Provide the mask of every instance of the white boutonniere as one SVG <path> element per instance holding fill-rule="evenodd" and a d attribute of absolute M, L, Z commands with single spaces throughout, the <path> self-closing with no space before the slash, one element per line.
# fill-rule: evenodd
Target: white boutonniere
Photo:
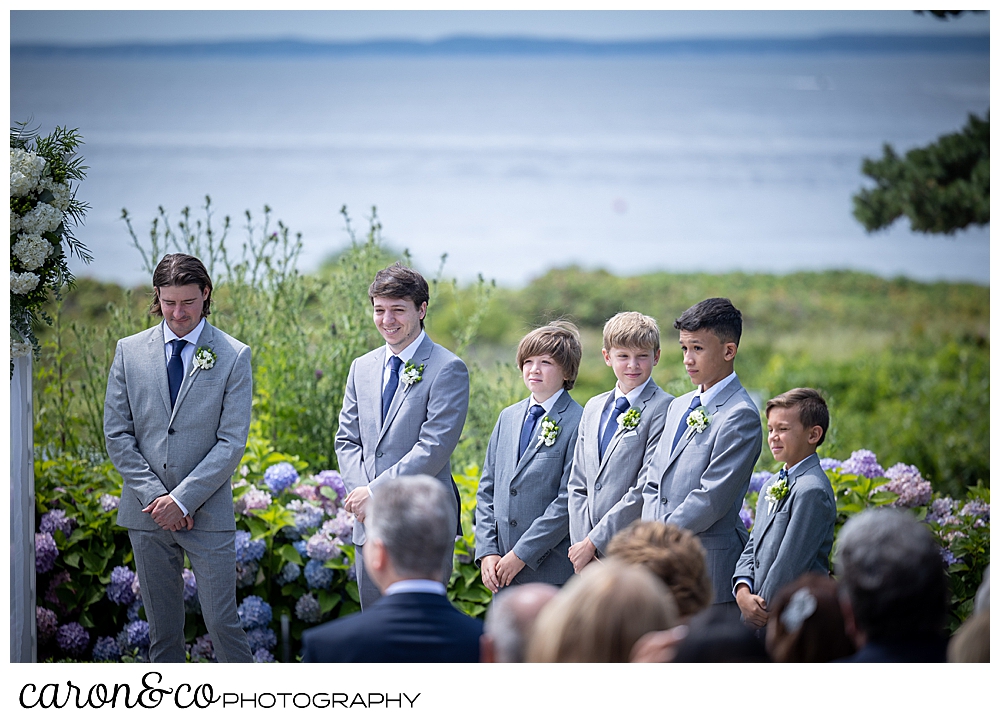
<path fill-rule="evenodd" d="M 619 417 L 618 423 L 620 429 L 627 432 L 636 429 L 640 421 L 641 413 L 639 409 L 633 407 Z"/>
<path fill-rule="evenodd" d="M 417 365 L 411 360 L 406 362 L 400 378 L 405 386 L 408 387 L 422 380 L 422 373 L 425 368 L 424 364 Z"/>
<path fill-rule="evenodd" d="M 787 477 L 779 477 L 768 489 L 765 494 L 765 498 L 768 503 L 768 514 L 783 499 L 788 495 L 789 491 Z"/>
<path fill-rule="evenodd" d="M 703 407 L 698 407 L 690 412 L 687 418 L 687 425 L 694 430 L 695 433 L 700 433 L 707 429 L 712 419 L 708 416 Z"/>
<path fill-rule="evenodd" d="M 197 370 L 201 369 L 207 371 L 214 367 L 217 359 L 216 353 L 209 347 L 202 346 L 197 348 L 193 359 L 192 370 L 189 376 L 193 375 Z"/>
<path fill-rule="evenodd" d="M 552 446 L 555 442 L 561 428 L 552 420 L 547 416 L 542 419 L 541 426 L 541 430 L 536 445 L 536 449 L 544 444 L 546 446 Z"/>

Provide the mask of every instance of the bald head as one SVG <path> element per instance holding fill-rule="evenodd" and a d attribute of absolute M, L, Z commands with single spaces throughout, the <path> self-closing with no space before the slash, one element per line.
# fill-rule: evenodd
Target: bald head
<path fill-rule="evenodd" d="M 516 662 L 523 662 L 530 629 L 541 610 L 559 592 L 557 587 L 543 583 L 529 583 L 508 588 L 496 595 L 486 615 L 482 648 L 483 662 L 511 663 Z"/>

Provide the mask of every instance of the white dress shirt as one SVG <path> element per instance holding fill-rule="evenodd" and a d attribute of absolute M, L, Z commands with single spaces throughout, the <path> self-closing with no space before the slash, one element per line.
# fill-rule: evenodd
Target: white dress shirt
<path fill-rule="evenodd" d="M 390 347 L 386 343 L 386 354 L 383 371 L 382 390 L 384 391 L 389 379 L 391 372 L 391 367 L 390 363 L 392 356 L 398 356 L 402 362 L 400 369 L 400 374 L 407 363 L 415 353 L 420 344 L 426 336 L 426 332 L 421 329 L 420 335 L 398 354 L 394 354 Z"/>
<path fill-rule="evenodd" d="M 721 390 L 725 388 L 731 381 L 738 377 L 735 371 L 706 390 L 699 390 L 698 394 L 701 406 L 706 407 L 711 403 Z"/>
<path fill-rule="evenodd" d="M 442 595 L 446 595 L 446 588 L 442 582 L 428 579 L 407 579 L 400 580 L 388 586 L 384 592 L 386 596 L 401 593 L 428 593 Z"/>
<path fill-rule="evenodd" d="M 181 352 L 184 373 L 188 375 L 197 346 L 197 342 L 207 321 L 203 317 L 198 325 L 189 333 L 183 337 L 178 337 L 169 326 L 165 320 L 162 322 L 165 346 L 165 355 L 168 363 L 173 353 L 171 342 L 176 339 L 180 338 L 187 342 Z M 185 506 L 171 494 L 169 495 L 186 517 L 189 513 Z"/>
<path fill-rule="evenodd" d="M 635 407 L 642 392 L 651 380 L 651 376 L 641 385 L 626 394 L 622 393 L 617 383 L 616 383 L 613 394 L 609 396 L 605 403 L 601 418 L 599 439 L 603 439 L 607 426 L 612 421 L 610 418 L 615 405 L 620 397 L 625 396 L 629 403 L 629 408 Z"/>
<path fill-rule="evenodd" d="M 542 406 L 546 415 L 550 413 L 556 402 L 564 392 L 564 388 L 561 388 L 543 402 L 537 401 L 533 393 L 530 397 L 529 402 L 522 424 L 527 417 L 532 406 L 537 405 Z"/>

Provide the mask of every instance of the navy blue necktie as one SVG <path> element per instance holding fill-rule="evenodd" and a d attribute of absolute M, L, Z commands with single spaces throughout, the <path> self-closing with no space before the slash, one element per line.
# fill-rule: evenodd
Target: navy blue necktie
<path fill-rule="evenodd" d="M 530 409 L 524 421 L 520 438 L 519 451 L 518 460 L 522 457 L 532 439 L 535 428 L 538 420 L 544 413 L 544 408 L 540 405 L 535 404 Z"/>
<path fill-rule="evenodd" d="M 620 416 L 628 409 L 630 405 L 627 397 L 621 396 L 615 401 L 615 406 L 610 415 L 603 434 L 600 439 L 599 446 L 599 460 L 603 461 L 603 456 L 618 426 L 617 422 Z"/>
<path fill-rule="evenodd" d="M 169 342 L 172 347 L 172 354 L 167 364 L 168 381 L 171 404 L 171 408 L 174 407 L 183 378 L 184 371 L 181 353 L 187 343 L 185 340 L 177 338 Z"/>
<path fill-rule="evenodd" d="M 684 432 L 688 428 L 687 421 L 689 414 L 700 406 L 700 396 L 696 395 L 692 400 L 687 412 L 683 416 L 674 437 L 673 443 L 671 450 L 675 448 Z"/>
<path fill-rule="evenodd" d="M 783 467 L 779 472 L 778 476 L 778 480 L 780 481 L 787 480 L 788 478 L 788 470 Z"/>
<path fill-rule="evenodd" d="M 399 370 L 402 364 L 402 360 L 397 356 L 394 355 L 390 357 L 390 374 L 387 382 L 382 394 L 382 420 L 384 422 L 399 382 Z"/>

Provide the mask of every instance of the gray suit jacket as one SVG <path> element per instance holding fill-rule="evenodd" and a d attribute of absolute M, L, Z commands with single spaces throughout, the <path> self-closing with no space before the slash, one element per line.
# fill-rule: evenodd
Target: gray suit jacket
<path fill-rule="evenodd" d="M 251 348 L 206 323 L 196 346 L 211 348 L 218 356 L 212 369 L 186 371 L 172 411 L 170 403 L 162 323 L 118 342 L 107 385 L 104 425 L 108 455 L 124 480 L 117 521 L 124 528 L 158 531 L 159 527 L 142 509 L 159 497 L 171 492 L 192 515 L 196 529 L 211 531 L 236 530 L 230 480 L 244 453 L 250 422 L 252 394 Z"/>
<path fill-rule="evenodd" d="M 671 523 L 695 532 L 706 551 L 706 566 L 713 583 L 715 603 L 734 602 L 731 584 L 733 571 L 749 537 L 739 515 L 752 471 L 761 451 L 762 431 L 759 411 L 738 379 L 733 379 L 705 409 L 711 420 L 708 428 L 698 434 L 689 427 L 671 451 L 673 437 L 697 390 L 676 399 L 669 408 L 663 434 L 644 484 L 642 519 Z"/>
<path fill-rule="evenodd" d="M 620 427 L 612 436 L 602 461 L 599 457 L 600 424 L 602 413 L 609 397 L 614 395 L 614 388 L 587 401 L 580 424 L 573 465 L 568 484 L 568 502 L 571 545 L 588 537 L 602 557 L 612 536 L 640 517 L 642 508 L 642 481 L 645 477 L 664 428 L 667 410 L 674 397 L 660 389 L 651 378 L 637 401 L 635 408 L 640 411 L 640 422 L 634 430 L 625 433 Z"/>
<path fill-rule="evenodd" d="M 518 583 L 543 582 L 561 585 L 574 573 L 568 557 L 569 539 L 567 497 L 567 486 L 583 408 L 564 391 L 549 413 L 537 423 L 535 437 L 519 462 L 518 453 L 521 430 L 531 397 L 502 410 L 491 436 L 477 494 L 475 552 L 477 562 L 487 555 L 503 555 L 512 550 L 526 565 L 514 580 Z M 542 422 L 547 416 L 561 428 L 552 446 L 536 445 Z"/>
<path fill-rule="evenodd" d="M 757 504 L 754 527 L 733 575 L 732 583 L 735 588 L 737 578 L 750 578 L 752 591 L 769 603 L 782 587 L 807 572 L 829 573 L 829 558 L 833 542 L 837 511 L 835 497 L 827 475 L 820 466 L 818 454 L 813 454 L 796 469 L 788 480 L 789 493 L 769 511 L 765 492 L 778 479 L 776 474 L 761 490 Z"/>
<path fill-rule="evenodd" d="M 374 496 L 383 480 L 405 475 L 426 474 L 436 478 L 451 489 L 456 500 L 455 512 L 458 513 L 458 491 L 451 476 L 450 457 L 458 443 L 467 414 L 469 397 L 469 375 L 465 363 L 450 351 L 435 343 L 427 335 L 411 358 L 415 365 L 425 364 L 420 381 L 407 386 L 400 381 L 383 424 L 381 410 L 382 381 L 387 347 L 382 346 L 354 360 L 348 376 L 335 444 L 339 469 L 349 492 L 368 484 Z M 366 539 L 364 524 L 355 522 L 353 544 L 362 545 Z"/>

